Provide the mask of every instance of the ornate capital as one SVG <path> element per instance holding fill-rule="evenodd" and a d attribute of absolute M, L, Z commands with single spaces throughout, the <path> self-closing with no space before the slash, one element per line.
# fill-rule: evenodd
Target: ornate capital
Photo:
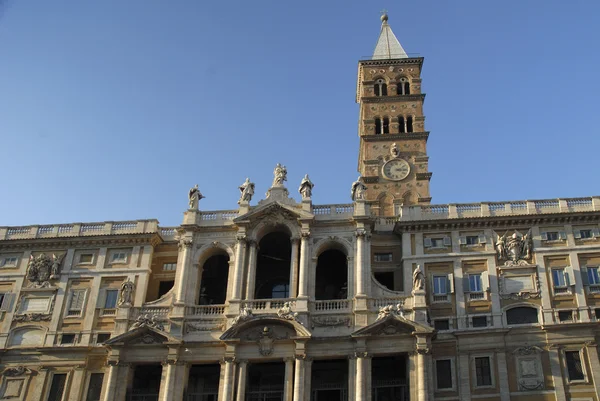
<path fill-rule="evenodd" d="M 354 356 L 356 358 L 367 358 L 371 357 L 368 352 L 364 351 L 355 351 Z"/>
<path fill-rule="evenodd" d="M 180 239 L 178 245 L 179 249 L 182 250 L 187 248 L 187 249 L 191 248 L 193 244 L 193 240 L 183 238 L 185 239 Z"/>
<path fill-rule="evenodd" d="M 427 347 L 423 347 L 425 348 L 417 348 L 416 352 L 421 355 L 427 355 L 431 353 L 431 349 Z"/>
<path fill-rule="evenodd" d="M 238 233 L 236 236 L 236 240 L 239 242 L 241 242 L 246 241 L 247 237 L 246 234 Z"/>
<path fill-rule="evenodd" d="M 303 231 L 301 234 L 302 239 L 306 239 L 310 238 L 311 234 L 311 232 L 309 231 Z"/>
<path fill-rule="evenodd" d="M 234 363 L 236 361 L 236 357 L 234 356 L 226 356 L 222 358 L 222 363 Z"/>
<path fill-rule="evenodd" d="M 366 238 L 367 236 L 367 231 L 364 229 L 360 228 L 355 231 L 355 236 L 358 238 Z"/>

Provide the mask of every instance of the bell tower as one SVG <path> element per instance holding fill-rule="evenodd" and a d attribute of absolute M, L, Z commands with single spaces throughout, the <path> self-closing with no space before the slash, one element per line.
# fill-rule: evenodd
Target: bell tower
<path fill-rule="evenodd" d="M 429 204 L 431 200 L 429 188 L 429 183 L 432 173 L 429 172 L 426 146 L 429 132 L 425 131 L 423 109 L 425 95 L 421 91 L 421 71 L 423 63 L 423 57 L 410 57 L 404 50 L 388 23 L 388 16 L 385 12 L 381 18 L 381 31 L 372 58 L 359 61 L 356 102 L 360 104 L 358 131 L 360 141 L 358 169 L 367 188 L 366 198 L 371 204 L 374 211 L 381 216 L 394 216 L 399 205 Z"/>

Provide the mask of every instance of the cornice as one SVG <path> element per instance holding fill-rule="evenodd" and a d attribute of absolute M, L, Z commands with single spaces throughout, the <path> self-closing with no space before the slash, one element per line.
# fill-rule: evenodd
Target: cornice
<path fill-rule="evenodd" d="M 361 135 L 360 138 L 366 142 L 396 141 L 409 140 L 424 140 L 427 142 L 429 135 L 430 131 L 425 131 L 423 132 L 417 132 L 397 134 L 386 134 L 374 135 L 376 134 Z"/>
<path fill-rule="evenodd" d="M 422 66 L 424 59 L 423 57 L 408 57 L 410 58 L 392 59 L 367 59 L 359 60 L 359 65 L 372 66 L 390 65 L 407 64 L 417 64 L 420 66 Z"/>
<path fill-rule="evenodd" d="M 419 180 L 430 180 L 432 176 L 432 173 L 430 172 L 426 172 L 428 173 L 416 173 L 416 179 Z"/>
<path fill-rule="evenodd" d="M 33 248 L 37 249 L 60 248 L 67 248 L 88 247 L 91 245 L 136 245 L 140 244 L 147 245 L 149 244 L 154 246 L 163 241 L 157 233 L 141 233 L 139 234 L 130 234 L 99 236 L 71 237 L 47 238 L 13 239 L 0 241 L 0 249 L 10 249 Z"/>
<path fill-rule="evenodd" d="M 370 96 L 366 97 L 366 96 L 360 98 L 361 102 L 368 103 L 383 103 L 405 101 L 412 101 L 419 100 L 423 103 L 427 94 L 422 93 L 420 94 L 401 95 L 385 96 Z"/>
<path fill-rule="evenodd" d="M 600 212 L 578 212 L 574 213 L 544 214 L 497 216 L 492 216 L 433 220 L 404 221 L 400 220 L 395 225 L 394 232 L 399 234 L 409 232 L 437 229 L 451 230 L 456 229 L 487 228 L 509 228 L 517 226 L 526 226 L 580 223 L 596 223 L 600 222 Z"/>

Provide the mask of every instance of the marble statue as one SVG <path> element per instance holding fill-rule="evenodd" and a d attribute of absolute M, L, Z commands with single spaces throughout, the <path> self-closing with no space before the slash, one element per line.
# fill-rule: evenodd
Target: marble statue
<path fill-rule="evenodd" d="M 132 305 L 133 297 L 133 293 L 135 286 L 133 282 L 128 278 L 122 283 L 119 297 L 118 306 L 122 306 L 123 305 L 128 306 Z"/>
<path fill-rule="evenodd" d="M 243 202 L 250 202 L 254 193 L 255 184 L 249 181 L 249 178 L 246 178 L 245 182 L 239 187 L 241 194 L 238 204 L 242 203 Z"/>
<path fill-rule="evenodd" d="M 413 291 L 422 290 L 424 289 L 424 284 L 425 284 L 423 271 L 420 265 L 417 265 L 416 269 L 413 272 Z"/>
<path fill-rule="evenodd" d="M 307 199 L 311 198 L 314 185 L 309 178 L 308 174 L 306 174 L 302 180 L 300 185 L 299 190 L 298 190 L 302 197 L 302 199 Z"/>
<path fill-rule="evenodd" d="M 289 320 L 295 320 L 298 314 L 297 313 L 292 311 L 291 305 L 290 302 L 285 302 L 283 306 L 278 310 L 277 314 L 279 318 L 281 318 Z"/>
<path fill-rule="evenodd" d="M 362 182 L 362 178 L 360 175 L 356 181 L 352 183 L 351 192 L 351 197 L 353 201 L 364 200 L 365 200 L 365 192 L 367 188 Z"/>
<path fill-rule="evenodd" d="M 199 190 L 198 185 L 197 183 L 193 188 L 190 189 L 188 197 L 189 197 L 189 209 L 197 210 L 199 206 L 199 201 L 204 198 L 205 198 Z"/>
<path fill-rule="evenodd" d="M 272 185 L 273 186 L 282 186 L 287 179 L 287 168 L 279 163 L 278 162 L 274 170 L 274 179 Z"/>

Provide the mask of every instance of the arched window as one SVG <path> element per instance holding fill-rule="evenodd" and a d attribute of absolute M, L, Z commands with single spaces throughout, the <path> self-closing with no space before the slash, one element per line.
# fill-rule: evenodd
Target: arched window
<path fill-rule="evenodd" d="M 374 90 L 375 97 L 376 96 L 387 96 L 387 85 L 385 80 L 380 78 L 375 81 Z"/>
<path fill-rule="evenodd" d="M 200 286 L 200 292 L 198 302 L 201 305 L 209 305 L 224 304 L 226 299 L 227 291 L 229 264 L 229 256 L 225 253 L 219 253 L 221 254 L 214 255 L 207 259 L 203 265 Z"/>
<path fill-rule="evenodd" d="M 348 267 L 346 254 L 336 249 L 329 249 L 320 254 L 318 258 L 316 272 L 315 299 L 322 300 L 347 299 L 347 287 Z"/>
<path fill-rule="evenodd" d="M 376 119 L 375 117 L 375 133 L 376 135 L 383 134 L 388 134 L 389 132 L 390 125 L 390 121 L 388 117 L 384 117 L 384 118 L 377 117 Z"/>
<path fill-rule="evenodd" d="M 258 245 L 257 265 L 255 283 L 255 299 L 269 299 L 288 298 L 290 290 L 291 243 L 289 234 L 280 231 L 276 231 L 265 235 L 260 241 Z"/>
<path fill-rule="evenodd" d="M 381 118 L 376 118 L 375 121 L 375 134 L 378 135 L 382 133 L 382 122 Z"/>
<path fill-rule="evenodd" d="M 406 124 L 404 116 L 400 116 L 398 117 L 399 127 L 399 133 L 406 133 Z"/>
<path fill-rule="evenodd" d="M 538 312 L 536 308 L 532 307 L 523 306 L 513 308 L 506 311 L 506 320 L 508 325 L 521 324 L 534 324 L 538 323 Z"/>
<path fill-rule="evenodd" d="M 406 132 L 409 133 L 413 132 L 413 118 L 412 116 L 408 116 L 406 119 Z"/>
<path fill-rule="evenodd" d="M 410 83 L 407 77 L 402 77 L 398 79 L 397 90 L 397 95 L 409 95 L 410 93 Z"/>

